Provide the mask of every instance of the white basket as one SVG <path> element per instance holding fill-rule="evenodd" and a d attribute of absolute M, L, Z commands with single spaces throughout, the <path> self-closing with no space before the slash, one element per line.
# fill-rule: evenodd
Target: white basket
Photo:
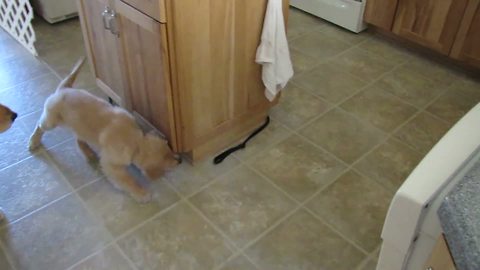
<path fill-rule="evenodd" d="M 34 45 L 36 38 L 35 33 L 31 24 L 31 20 L 33 19 L 33 11 L 31 6 L 28 0 L 0 0 L 0 26 L 3 28 L 32 53 L 32 54 L 37 55 Z"/>
<path fill-rule="evenodd" d="M 363 15 L 365 7 L 365 0 L 361 1 L 362 0 L 291 0 L 291 5 L 312 14 L 345 28 L 356 33 L 363 31 L 367 26 L 363 20 Z"/>
<path fill-rule="evenodd" d="M 42 17 L 47 21 L 52 24 L 58 22 L 71 18 L 79 16 L 78 15 L 77 9 L 76 5 L 75 0 L 32 0 L 31 2 L 36 13 Z"/>

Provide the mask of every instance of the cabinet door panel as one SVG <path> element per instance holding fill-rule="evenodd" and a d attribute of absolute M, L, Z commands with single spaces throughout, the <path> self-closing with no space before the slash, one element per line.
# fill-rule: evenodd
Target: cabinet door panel
<path fill-rule="evenodd" d="M 467 0 L 399 0 L 398 7 L 393 32 L 412 41 L 433 49 L 444 54 L 449 54 L 454 41 L 467 5 Z"/>
<path fill-rule="evenodd" d="M 480 68 L 480 0 L 470 0 L 461 26 L 457 36 L 457 39 L 452 50 L 451 56 L 455 58 L 460 60 L 465 61 L 470 64 Z"/>
<path fill-rule="evenodd" d="M 364 18 L 367 23 L 374 25 L 381 28 L 389 31 L 392 30 L 395 14 L 397 7 L 398 0 L 367 0 Z"/>
<path fill-rule="evenodd" d="M 172 80 L 178 96 L 177 101 L 181 104 L 179 113 L 182 124 L 182 143 L 187 151 L 216 137 L 224 131 L 240 125 L 240 119 L 250 118 L 262 111 L 266 112 L 271 105 L 264 95 L 264 87 L 261 77 L 261 66 L 255 63 L 256 50 L 259 44 L 267 2 L 266 0 L 207 0 L 203 1 L 193 0 L 183 0 L 181 1 L 167 1 L 167 14 L 170 21 L 176 23 L 167 23 L 169 35 L 170 53 L 174 70 Z M 284 0 L 284 6 L 288 7 L 288 1 Z M 289 14 L 287 8 L 285 14 Z"/>
<path fill-rule="evenodd" d="M 153 19 L 122 2 L 117 1 L 117 12 L 120 25 L 120 33 L 126 67 L 127 78 L 129 89 L 126 93 L 129 101 L 129 108 L 151 123 L 167 137 L 173 149 L 177 152 L 175 125 L 169 72 L 168 49 L 166 38 L 166 26 Z"/>
<path fill-rule="evenodd" d="M 84 36 L 87 53 L 97 82 L 98 87 L 102 89 L 107 95 L 120 105 L 124 105 L 124 88 L 125 88 L 121 56 L 118 37 L 105 28 L 102 13 L 108 4 L 108 0 L 80 0 L 77 2 L 80 15 L 82 29 Z"/>

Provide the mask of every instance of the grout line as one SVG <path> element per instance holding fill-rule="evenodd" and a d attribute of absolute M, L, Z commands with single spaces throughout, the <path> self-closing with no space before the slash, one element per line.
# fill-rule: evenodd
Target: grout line
<path fill-rule="evenodd" d="M 129 264 L 132 270 L 139 270 L 137 266 L 135 264 L 120 247 L 119 247 L 117 242 L 115 241 L 113 244 L 115 249 L 119 252 L 122 257 L 124 257 Z"/>
<path fill-rule="evenodd" d="M 106 245 L 101 249 L 94 252 L 81 259 L 70 266 L 66 268 L 68 269 L 65 270 L 70 270 L 84 262 L 97 255 L 109 248 L 113 246 L 113 243 L 110 243 Z"/>

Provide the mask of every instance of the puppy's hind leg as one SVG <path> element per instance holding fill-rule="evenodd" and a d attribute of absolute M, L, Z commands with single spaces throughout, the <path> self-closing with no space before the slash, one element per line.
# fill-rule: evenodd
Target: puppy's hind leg
<path fill-rule="evenodd" d="M 30 151 L 36 150 L 39 146 L 40 146 L 42 137 L 45 132 L 52 129 L 56 127 L 58 122 L 55 116 L 51 115 L 44 110 L 38 123 L 35 129 L 30 138 L 29 147 Z"/>
<path fill-rule="evenodd" d="M 151 201 L 151 194 L 138 184 L 132 176 L 127 172 L 126 166 L 122 165 L 115 165 L 105 160 L 101 159 L 101 163 L 102 169 L 105 174 L 110 182 L 116 187 L 124 191 L 129 193 L 134 199 L 141 203 L 145 203 Z"/>
<path fill-rule="evenodd" d="M 85 157 L 89 162 L 95 162 L 98 160 L 98 156 L 97 155 L 89 145 L 85 142 L 81 140 L 77 139 L 77 144 L 79 148 Z"/>

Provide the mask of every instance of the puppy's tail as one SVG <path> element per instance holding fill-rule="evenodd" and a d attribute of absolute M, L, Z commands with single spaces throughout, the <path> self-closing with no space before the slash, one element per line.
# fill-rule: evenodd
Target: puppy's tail
<path fill-rule="evenodd" d="M 61 82 L 57 88 L 57 90 L 65 88 L 70 88 L 72 87 L 75 80 L 76 79 L 79 72 L 85 61 L 85 57 L 81 57 L 83 58 L 79 59 L 68 76 Z"/>

